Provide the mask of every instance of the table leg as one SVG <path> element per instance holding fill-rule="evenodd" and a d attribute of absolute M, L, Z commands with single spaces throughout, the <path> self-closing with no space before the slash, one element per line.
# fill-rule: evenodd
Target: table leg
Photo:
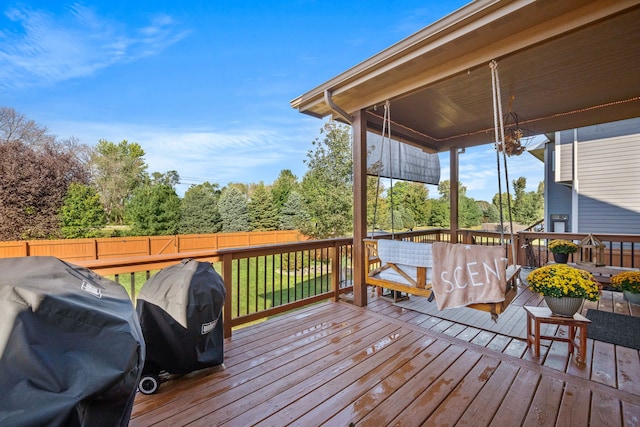
<path fill-rule="evenodd" d="M 586 325 L 582 325 L 581 327 L 580 325 L 580 337 L 579 358 L 579 363 L 584 364 L 586 363 L 586 349 L 587 331 L 587 327 Z"/>
<path fill-rule="evenodd" d="M 575 344 L 575 340 L 577 327 L 570 325 L 568 325 L 569 332 L 569 336 L 568 349 L 570 355 L 574 353 Z"/>
<path fill-rule="evenodd" d="M 540 323 L 537 318 L 534 323 L 535 332 L 534 333 L 534 347 L 535 347 L 534 351 L 534 355 L 539 358 L 540 352 L 540 340 L 541 342 L 540 335 Z"/>

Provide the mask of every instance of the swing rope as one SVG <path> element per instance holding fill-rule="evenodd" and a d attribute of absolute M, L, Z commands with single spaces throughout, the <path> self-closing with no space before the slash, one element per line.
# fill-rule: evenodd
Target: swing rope
<path fill-rule="evenodd" d="M 501 244 L 504 244 L 504 227 L 503 204 L 503 199 L 501 182 L 502 180 L 500 166 L 500 153 L 502 150 L 503 156 L 504 170 L 508 211 L 510 228 L 511 248 L 512 258 L 514 263 L 516 262 L 515 239 L 513 228 L 513 221 L 511 213 L 511 203 L 507 163 L 507 155 L 504 149 L 505 145 L 505 140 L 504 123 L 502 110 L 500 86 L 498 71 L 498 63 L 494 60 L 489 63 L 491 70 L 493 103 L 494 115 L 494 130 L 496 138 L 495 145 L 498 176 L 499 203 L 500 207 L 500 236 Z"/>
<path fill-rule="evenodd" d="M 380 189 L 380 181 L 385 142 L 385 138 L 387 139 L 389 148 L 388 159 L 390 182 L 390 186 L 389 193 L 391 201 L 391 211 L 392 239 L 395 232 L 393 206 L 393 175 L 392 171 L 391 134 L 390 107 L 390 103 L 388 99 L 384 106 L 384 112 L 382 132 L 381 137 L 382 135 L 379 163 L 377 173 L 376 195 L 374 207 L 374 212 L 372 226 L 372 233 L 371 238 L 374 235 L 377 217 L 377 212 Z"/>

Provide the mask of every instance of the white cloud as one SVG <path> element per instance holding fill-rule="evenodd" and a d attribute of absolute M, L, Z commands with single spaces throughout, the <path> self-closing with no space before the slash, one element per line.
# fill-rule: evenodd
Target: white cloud
<path fill-rule="evenodd" d="M 64 15 L 58 16 L 43 10 L 37 10 L 12 8 L 5 11 L 4 15 L 10 22 L 0 34 L 0 89 L 20 89 L 35 86 L 52 84 L 70 79 L 87 76 L 113 64 L 133 61 L 139 58 L 157 54 L 167 47 L 186 37 L 187 31 L 180 30 L 169 16 L 159 16 L 151 19 L 150 23 L 139 28 L 127 28 L 124 24 L 108 20 L 99 16 L 91 9 L 80 4 L 75 4 L 66 10 Z"/>
<path fill-rule="evenodd" d="M 262 181 L 268 184 L 272 183 L 282 169 L 289 169 L 301 179 L 306 167 L 303 161 L 309 148 L 318 122 L 311 122 L 315 127 L 308 129 L 304 128 L 304 119 L 301 126 L 285 128 L 286 134 L 278 130 L 262 129 L 230 129 L 223 132 L 212 129 L 195 129 L 163 128 L 158 126 L 123 123 L 104 123 L 56 121 L 47 124 L 51 133 L 62 139 L 73 136 L 83 143 L 93 146 L 100 138 L 117 143 L 123 140 L 140 144 L 145 152 L 145 160 L 148 166 L 148 172 L 165 172 L 176 169 L 184 185 L 178 185 L 178 192 L 181 196 L 189 185 L 207 181 L 224 186 L 230 182 L 255 183 Z"/>

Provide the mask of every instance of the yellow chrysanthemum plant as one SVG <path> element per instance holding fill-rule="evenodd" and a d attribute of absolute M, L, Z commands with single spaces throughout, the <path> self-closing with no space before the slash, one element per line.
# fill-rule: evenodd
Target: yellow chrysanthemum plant
<path fill-rule="evenodd" d="M 566 264 L 551 264 L 536 269 L 527 276 L 527 280 L 529 285 L 529 289 L 544 296 L 584 298 L 591 301 L 597 301 L 600 297 L 600 287 L 598 282 L 594 278 L 592 274 L 587 271 L 572 267 Z"/>
<path fill-rule="evenodd" d="M 550 241 L 548 245 L 548 249 L 553 253 L 571 254 L 574 253 L 578 250 L 578 245 L 571 241 L 563 239 L 556 239 L 551 241 Z"/>
<path fill-rule="evenodd" d="M 626 271 L 612 276 L 611 281 L 611 285 L 616 289 L 633 293 L 640 293 L 640 271 Z"/>

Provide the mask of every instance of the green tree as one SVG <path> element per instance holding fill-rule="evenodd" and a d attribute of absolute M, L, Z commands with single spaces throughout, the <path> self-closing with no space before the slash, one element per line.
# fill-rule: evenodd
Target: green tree
<path fill-rule="evenodd" d="M 408 229 L 416 225 L 425 225 L 429 221 L 431 206 L 431 202 L 428 196 L 428 190 L 425 184 L 405 181 L 399 181 L 393 185 L 393 194 L 394 204 L 396 207 L 400 206 L 404 209 L 405 225 Z M 406 220 L 412 217 L 413 226 L 408 225 Z M 387 191 L 387 199 L 390 199 L 389 191 Z"/>
<path fill-rule="evenodd" d="M 432 205 L 431 214 L 429 222 L 431 226 L 445 228 L 450 227 L 450 211 L 449 200 L 437 199 L 432 201 Z"/>
<path fill-rule="evenodd" d="M 165 173 L 155 172 L 151 173 L 151 180 L 156 184 L 163 184 L 174 188 L 180 182 L 180 178 L 178 172 L 174 170 L 171 170 Z"/>
<path fill-rule="evenodd" d="M 443 180 L 437 186 L 440 197 L 440 201 L 441 200 L 448 202 L 450 199 L 450 181 L 448 180 Z M 461 185 L 463 184 L 459 183 L 459 192 L 461 190 L 460 189 L 464 189 L 465 193 L 466 193 L 466 188 Z"/>
<path fill-rule="evenodd" d="M 485 201 L 476 201 L 479 207 L 482 212 L 484 222 L 495 223 L 499 222 L 500 218 L 499 217 L 499 211 L 497 207 L 492 203 Z"/>
<path fill-rule="evenodd" d="M 385 212 L 389 209 L 385 195 L 385 188 L 384 183 L 375 176 L 367 176 L 367 230 L 370 231 L 376 229 L 382 229 L 384 226 L 381 219 Z"/>
<path fill-rule="evenodd" d="M 91 162 L 93 174 L 92 181 L 100 196 L 110 223 L 123 224 L 125 203 L 137 187 L 143 184 L 147 166 L 144 161 L 145 152 L 139 144 L 124 140 L 117 144 L 104 140 L 100 140 L 93 150 L 91 157 Z"/>
<path fill-rule="evenodd" d="M 504 192 L 501 199 L 499 193 L 495 194 L 492 200 L 493 205 L 495 206 L 498 212 L 498 222 L 500 222 L 500 212 L 502 215 L 502 221 L 507 225 L 511 220 L 515 221 L 513 214 L 514 200 L 513 195 Z M 511 206 L 511 211 L 509 210 L 509 206 Z"/>
<path fill-rule="evenodd" d="M 299 185 L 296 177 L 289 168 L 280 171 L 278 178 L 274 182 L 271 188 L 271 192 L 274 206 L 275 206 L 279 214 L 286 203 L 290 194 L 294 191 L 298 191 Z"/>
<path fill-rule="evenodd" d="M 459 226 L 465 228 L 470 228 L 481 224 L 483 216 L 482 211 L 475 200 L 465 196 L 461 196 L 459 204 Z"/>
<path fill-rule="evenodd" d="M 544 206 L 544 185 L 541 181 L 536 192 L 525 192 L 526 184 L 526 178 L 521 177 L 513 181 L 513 194 L 509 197 L 504 192 L 502 196 L 502 204 L 503 220 L 507 225 L 511 219 L 515 223 L 525 225 L 530 225 L 543 218 Z M 492 201 L 499 213 L 500 201 L 499 194 L 495 194 Z M 508 203 L 509 199 L 511 200 L 511 215 L 509 214 Z"/>
<path fill-rule="evenodd" d="M 264 184 L 262 181 L 255 188 L 248 206 L 251 229 L 254 230 L 263 231 L 276 230 L 278 227 L 278 212 L 273 200 L 271 193 Z"/>
<path fill-rule="evenodd" d="M 167 176 L 161 175 L 154 175 L 154 179 L 147 179 L 145 184 L 135 189 L 132 196 L 127 202 L 125 211 L 127 220 L 131 223 L 131 234 L 143 236 L 152 235 L 171 235 L 177 232 L 180 221 L 180 199 L 172 186 L 165 184 Z"/>
<path fill-rule="evenodd" d="M 458 184 L 458 222 L 459 226 L 466 228 L 480 225 L 483 217 L 483 211 L 475 200 L 466 196 L 466 188 L 460 181 Z M 438 200 L 433 202 L 431 217 L 431 224 L 440 227 L 450 227 L 450 183 L 447 179 L 438 184 L 438 189 L 440 196 Z M 446 213 L 446 221 L 444 216 Z"/>
<path fill-rule="evenodd" d="M 526 192 L 526 178 L 521 177 L 513 181 L 515 197 L 513 209 L 514 217 L 514 221 L 520 224 L 529 225 L 534 223 L 543 217 L 544 201 L 543 190 L 539 184 L 537 192 Z"/>
<path fill-rule="evenodd" d="M 228 186 L 223 189 L 218 202 L 218 209 L 222 222 L 222 232 L 237 232 L 250 230 L 249 215 L 246 197 L 235 187 Z"/>
<path fill-rule="evenodd" d="M 184 234 L 215 233 L 220 232 L 222 228 L 222 222 L 218 208 L 218 201 L 220 197 L 220 190 L 218 184 L 213 184 L 207 182 L 197 185 L 193 185 L 186 191 L 181 203 L 181 215 L 179 229 L 179 233 Z"/>
<path fill-rule="evenodd" d="M 310 222 L 309 216 L 306 212 L 306 207 L 303 199 L 299 192 L 293 190 L 289 195 L 280 213 L 280 218 L 279 225 L 281 230 L 301 230 L 308 226 Z"/>
<path fill-rule="evenodd" d="M 247 198 L 250 197 L 250 190 L 251 184 L 239 183 L 228 183 L 226 187 L 230 188 L 234 188 L 238 190 L 241 194 Z"/>
<path fill-rule="evenodd" d="M 349 128 L 334 121 L 328 121 L 320 132 L 324 137 L 313 141 L 314 148 L 307 153 L 308 170 L 305 175 L 302 182 L 302 191 L 311 220 L 310 227 L 302 231 L 306 234 L 318 238 L 342 237 L 350 233 L 352 229 L 352 197 L 353 191 L 352 172 L 351 137 Z"/>
<path fill-rule="evenodd" d="M 409 229 L 411 230 L 416 227 L 416 223 L 414 215 L 412 211 L 404 207 L 400 207 L 400 212 L 402 219 L 403 224 L 403 228 Z"/>
<path fill-rule="evenodd" d="M 390 203 L 383 204 L 385 205 L 378 207 L 380 229 L 395 231 L 401 231 L 405 228 L 410 228 L 414 225 L 413 218 L 405 216 L 406 212 L 401 206 L 393 210 L 393 216 Z M 409 219 L 409 224 L 405 224 L 405 219 Z"/>
<path fill-rule="evenodd" d="M 60 224 L 63 237 L 71 239 L 72 238 L 94 237 L 96 235 L 95 231 L 106 224 L 106 215 L 103 207 L 100 201 L 100 197 L 92 187 L 78 183 L 72 183 L 69 187 L 60 214 Z"/>

